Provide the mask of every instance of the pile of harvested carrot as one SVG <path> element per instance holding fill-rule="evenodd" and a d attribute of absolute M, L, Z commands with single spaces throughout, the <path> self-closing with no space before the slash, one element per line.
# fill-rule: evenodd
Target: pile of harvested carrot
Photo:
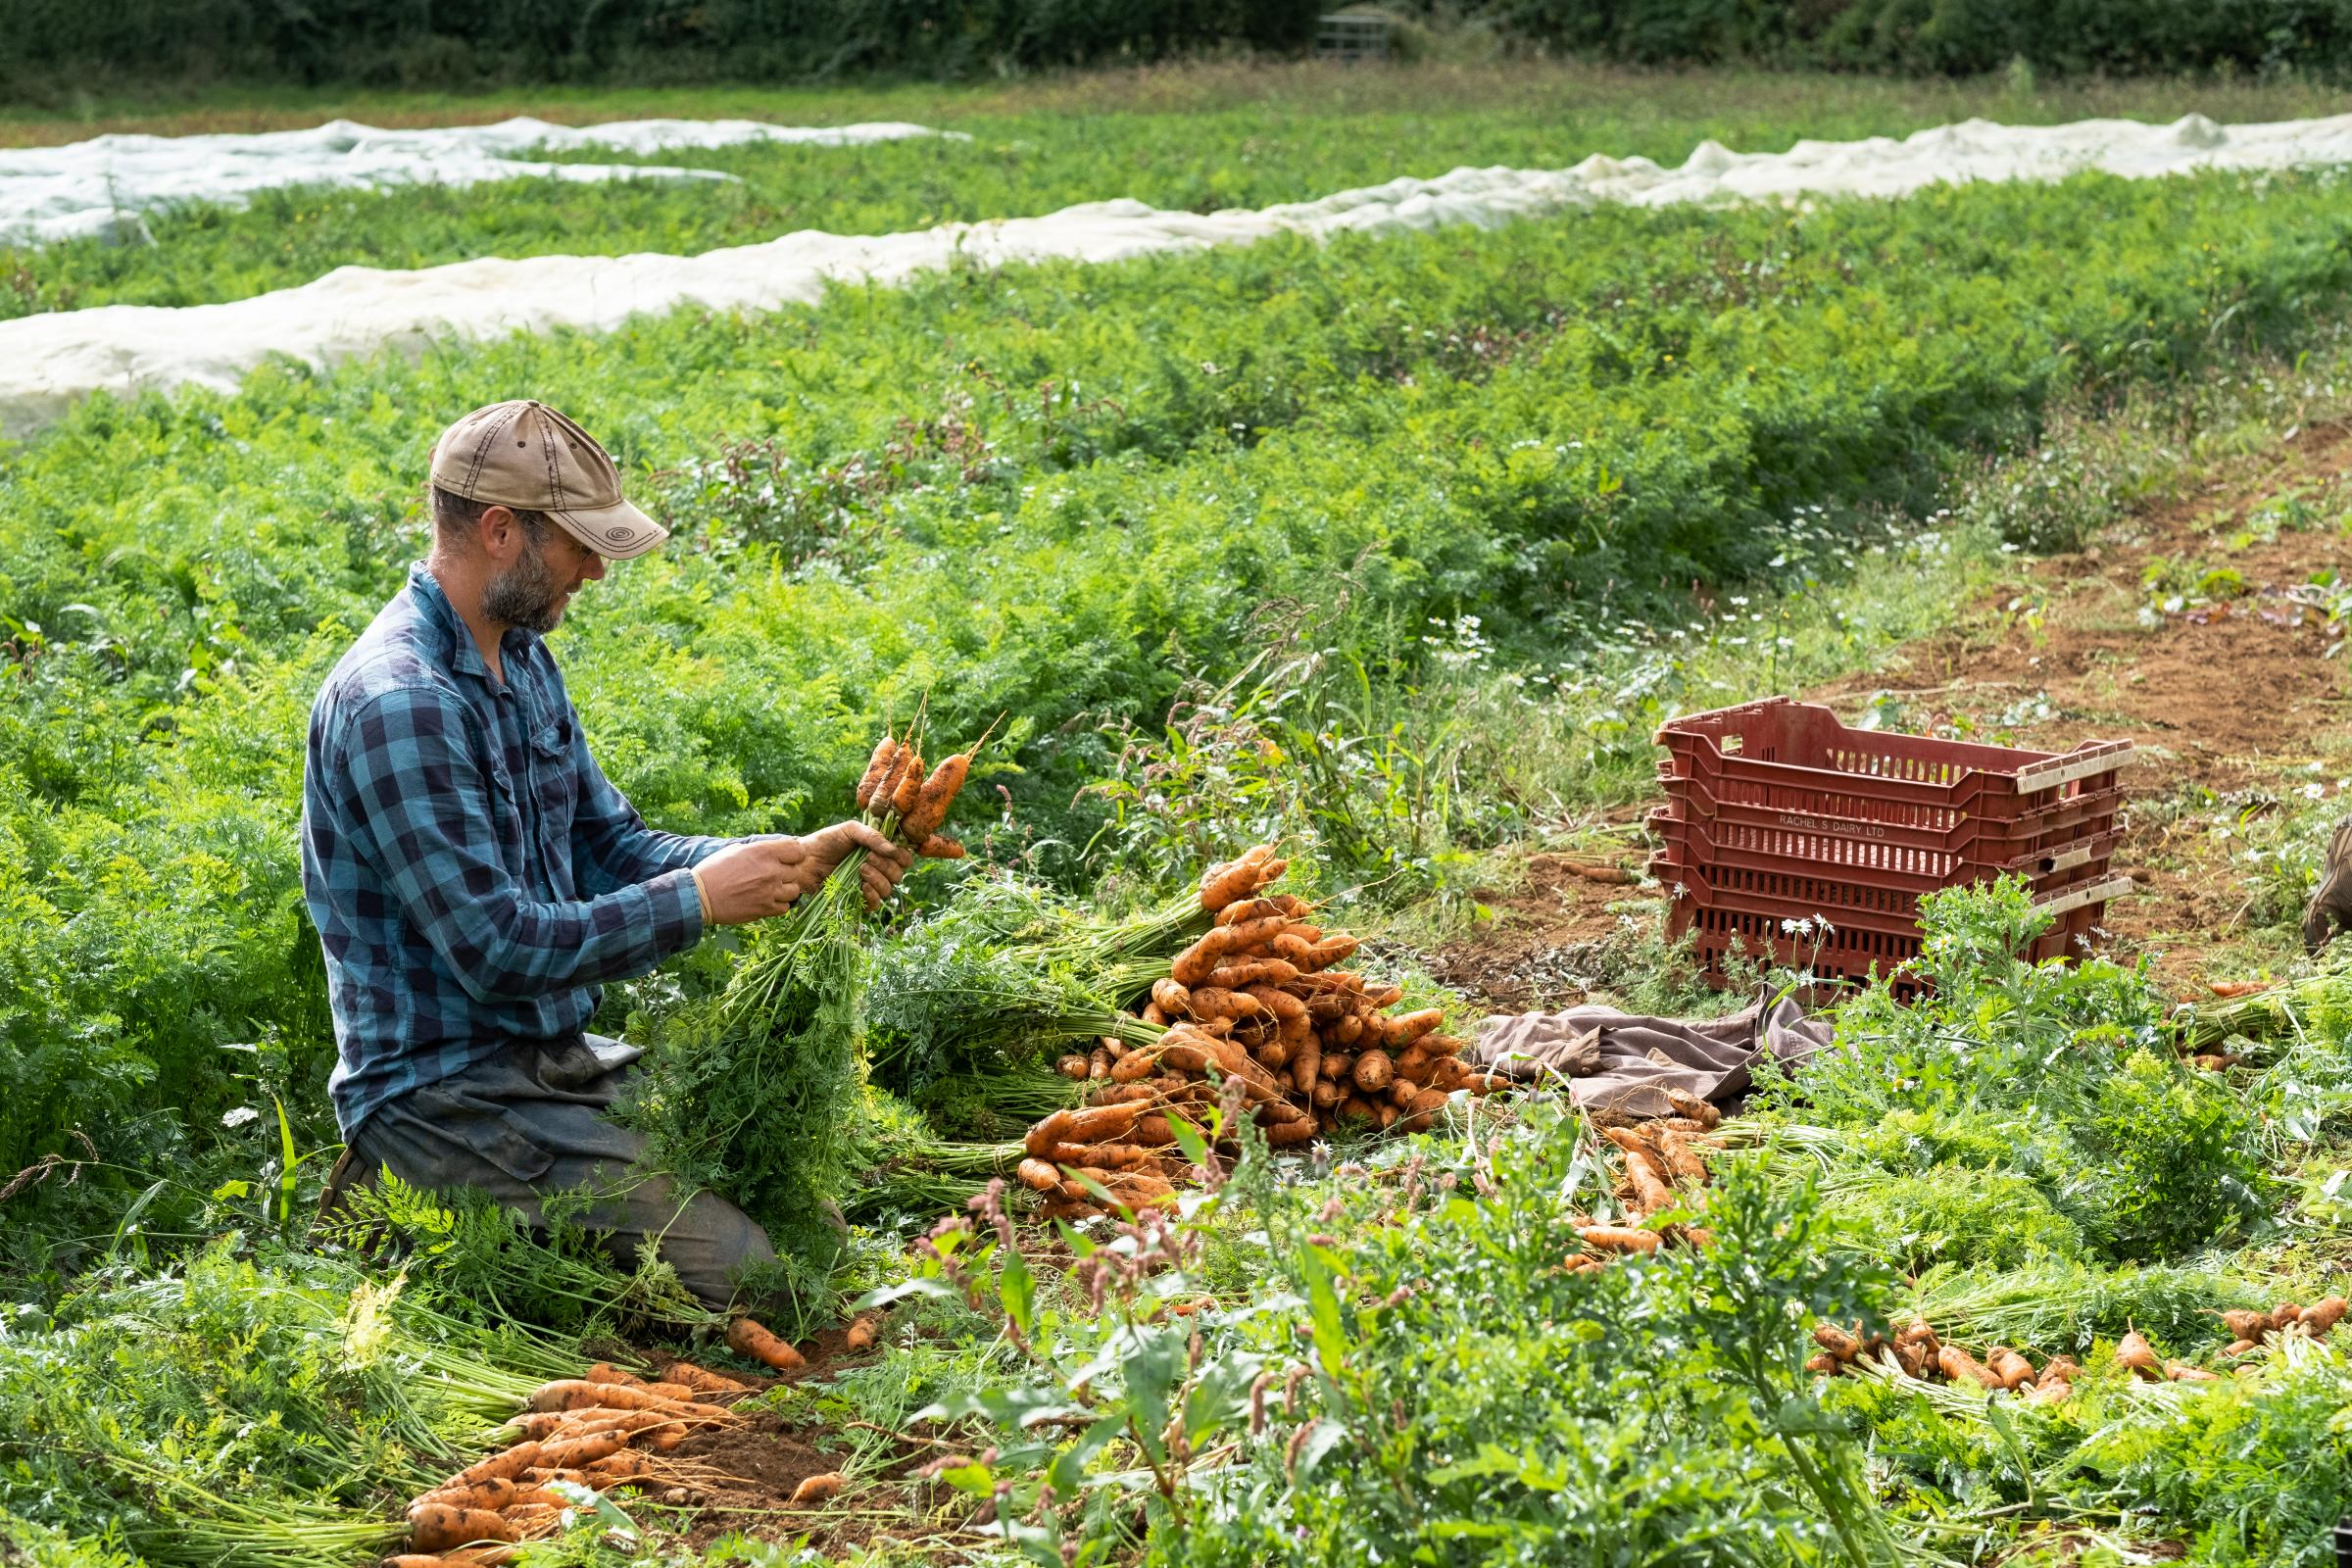
<path fill-rule="evenodd" d="M 680 1360 L 666 1369 L 663 1381 L 655 1383 L 601 1362 L 581 1378 L 548 1382 L 528 1396 L 527 1409 L 507 1426 L 511 1445 L 458 1473 L 415 1500 L 408 1511 L 410 1551 L 385 1559 L 388 1568 L 468 1568 L 507 1561 L 517 1543 L 554 1533 L 572 1500 L 551 1487 L 565 1482 L 599 1493 L 626 1486 L 669 1501 L 691 1501 L 700 1487 L 722 1477 L 692 1461 L 668 1457 L 690 1432 L 732 1424 L 739 1418 L 721 1402 L 750 1392 L 748 1385 Z"/>
<path fill-rule="evenodd" d="M 1165 1030 L 1152 1045 L 1134 1046 L 1105 1037 L 1090 1055 L 1066 1055 L 1058 1065 L 1065 1075 L 1097 1084 L 1086 1108 L 1054 1112 L 1030 1128 L 1019 1179 L 1059 1205 L 1083 1209 L 1096 1201 L 1089 1180 L 1127 1205 L 1166 1200 L 1182 1168 L 1167 1116 L 1215 1102 L 1219 1080 L 1239 1081 L 1253 1119 L 1273 1147 L 1298 1146 L 1340 1126 L 1422 1128 L 1456 1091 L 1486 1094 L 1508 1081 L 1472 1072 L 1458 1057 L 1464 1042 L 1440 1033 L 1441 1009 L 1391 1013 L 1404 993 L 1339 967 L 1356 952 L 1357 940 L 1315 925 L 1307 901 L 1264 891 L 1289 868 L 1270 845 L 1210 868 L 1200 883 L 1200 903 L 1214 920 L 1208 932 L 1173 958 L 1168 976 L 1154 984 L 1142 1017 Z"/>
<path fill-rule="evenodd" d="M 1686 1223 L 1655 1224 L 1651 1218 L 1665 1210 L 1692 1205 L 1686 1191 L 1702 1194 L 1710 1176 L 1700 1151 L 1722 1114 L 1711 1102 L 1672 1091 L 1669 1099 L 1678 1114 L 1668 1118 L 1637 1120 L 1599 1112 L 1592 1117 L 1596 1128 L 1620 1152 L 1624 1172 L 1616 1193 L 1631 1222 L 1626 1225 L 1580 1223 L 1576 1228 L 1582 1247 L 1564 1260 L 1568 1271 L 1581 1272 L 1605 1267 L 1613 1257 L 1653 1252 L 1666 1244 L 1705 1247 L 1713 1240 L 1702 1227 Z"/>
<path fill-rule="evenodd" d="M 2025 1354 L 2007 1346 L 1993 1346 L 1982 1360 L 1956 1346 L 1941 1342 L 1927 1323 L 1914 1318 L 1889 1340 L 1876 1335 L 1864 1340 L 1854 1332 L 1826 1323 L 1813 1330 L 1822 1350 L 1805 1363 L 1807 1371 L 1835 1377 L 1861 1360 L 1885 1363 L 1888 1358 L 1907 1377 L 2017 1393 L 2035 1402 L 2059 1402 L 2070 1396 L 2081 1369 L 2072 1357 L 2052 1356 L 2037 1371 Z M 2235 1338 L 2223 1353 L 2232 1358 L 2250 1352 L 2272 1335 L 2324 1339 L 2345 1314 L 2348 1304 L 2344 1297 L 2329 1297 L 2307 1307 L 2285 1302 L 2267 1312 L 2244 1309 L 2219 1312 L 2226 1329 Z M 2145 1336 L 2133 1328 L 2118 1341 L 2115 1360 L 2143 1382 L 2216 1382 L 2219 1374 L 2188 1363 L 2161 1358 Z"/>
<path fill-rule="evenodd" d="M 1861 1361 L 1889 1364 L 1909 1378 L 2017 1393 L 2033 1402 L 2059 1402 L 2070 1396 L 2081 1368 L 2071 1356 L 2050 1356 L 2038 1370 L 2025 1354 L 2007 1346 L 1993 1346 L 1982 1360 L 1956 1345 L 1944 1343 L 1925 1320 L 1912 1319 L 1889 1339 L 1876 1334 L 1867 1338 L 1833 1324 L 1818 1325 L 1812 1334 L 1821 1350 L 1804 1364 L 1808 1372 L 1835 1377 Z M 2159 1379 L 2166 1375 L 2144 1338 L 2132 1331 L 2119 1347 L 2119 1358 L 2141 1355 Z M 2183 1367 L 2180 1373 L 2211 1376 Z"/>
<path fill-rule="evenodd" d="M 2349 1304 L 2343 1296 L 2332 1296 L 2306 1306 L 2284 1301 L 2266 1312 L 2247 1309 L 2223 1311 L 2219 1315 L 2232 1340 L 2222 1353 L 2230 1358 L 2247 1354 L 2275 1337 L 2299 1336 L 2315 1340 L 2325 1339 L 2345 1315 Z"/>

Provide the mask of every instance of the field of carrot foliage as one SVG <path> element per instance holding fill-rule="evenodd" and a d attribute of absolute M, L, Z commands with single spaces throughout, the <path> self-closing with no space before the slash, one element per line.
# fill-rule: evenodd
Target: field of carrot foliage
<path fill-rule="evenodd" d="M 1167 1217 L 1057 1232 L 983 1188 L 1033 1117 L 1077 1101 L 1046 1018 L 1135 999 L 1130 977 L 1088 968 L 1217 859 L 1279 839 L 1297 891 L 1368 940 L 1367 969 L 1470 1026 L 1506 1004 L 1463 977 L 1532 851 L 1630 852 L 1662 718 L 1870 671 L 2046 553 L 2079 554 L 2215 465 L 2339 427 L 2352 408 L 2352 219 L 2342 170 L 1941 187 L 1903 199 L 1574 213 L 1512 223 L 1128 260 L 947 270 L 754 316 L 685 310 L 606 334 L 525 336 L 255 372 L 237 391 L 99 396 L 0 453 L 0 1562 L 355 1565 L 399 1547 L 406 1500 L 487 1446 L 536 1386 L 604 1358 L 647 1369 L 713 1329 L 658 1264 L 616 1271 L 568 1227 L 534 1241 L 495 1211 L 382 1191 L 356 1224 L 309 1224 L 337 1138 L 323 1089 L 335 1050 L 295 852 L 306 711 L 324 673 L 424 550 L 423 455 L 450 416 L 496 398 L 539 396 L 596 431 L 673 541 L 592 587 L 553 641 L 603 768 L 657 827 L 712 834 L 804 830 L 839 818 L 875 733 L 922 708 L 935 734 L 996 733 L 962 809 L 971 858 L 919 870 L 868 958 L 838 1137 L 804 1174 L 856 1222 L 846 1248 L 807 1214 L 773 1215 L 815 1370 L 763 1389 L 684 1484 L 576 1506 L 521 1562 L 2100 1563 L 2325 1564 L 2352 1496 L 2352 1335 L 2222 1318 L 2344 1295 L 2352 1200 L 2352 971 L 2303 961 L 2292 926 L 2329 819 L 2317 795 L 2230 803 L 2252 857 L 2230 955 L 2290 982 L 2246 1004 L 2178 1012 L 2148 952 L 2038 970 L 2008 957 L 2032 916 L 2014 888 L 1947 897 L 1931 915 L 1934 1001 L 1905 1008 L 1876 988 L 1838 1010 L 1838 1050 L 1724 1121 L 1683 1216 L 1715 1240 L 1573 1271 L 1579 1224 L 1618 1214 L 1619 1148 L 1564 1101 L 1464 1099 L 1429 1129 L 1276 1157 L 1247 1132 Z M 410 268 L 476 255 L 697 251 L 807 227 L 874 233 L 1126 196 L 1172 208 L 1250 207 L 1452 168 L 1898 132 L 1956 119 L 2280 119 L 2335 107 L 2297 83 L 2064 89 L 1497 68 L 1370 77 L 1224 66 L 979 89 L 618 94 L 499 103 L 495 112 L 923 121 L 973 139 L 693 154 L 742 182 L 290 193 L 153 216 L 154 244 L 0 252 L 0 316 L 244 298 L 348 263 Z M 758 937 L 716 939 L 605 997 L 597 1027 L 682 1058 Z M 2080 1364 L 2062 1398 L 1821 1356 L 1839 1329 L 1891 1339 L 1916 1319 L 1968 1357 Z M 1718 1011 L 1638 899 L 1587 962 L 1589 991 L 1652 1011 Z M 326 118 L 454 120 L 443 102 L 193 103 L 171 130 Z M 2291 523 L 2336 560 L 2352 510 L 2328 490 Z M 853 1351 L 837 1327 L 861 1296 L 881 1343 Z M 78 127 L 8 120 L 0 140 L 63 140 Z M 794 1482 L 840 1473 L 840 1497 L 793 1505 Z M 2341 631 L 2332 571 L 2301 601 Z"/>

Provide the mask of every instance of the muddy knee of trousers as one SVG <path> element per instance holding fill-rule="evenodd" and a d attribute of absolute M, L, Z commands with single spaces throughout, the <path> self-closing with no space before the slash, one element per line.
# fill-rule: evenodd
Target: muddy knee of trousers
<path fill-rule="evenodd" d="M 659 1232 L 658 1252 L 675 1271 L 682 1285 L 708 1307 L 723 1310 L 735 1297 L 737 1284 L 746 1269 L 774 1261 L 776 1255 L 765 1232 L 743 1211 L 712 1193 L 696 1194 Z"/>

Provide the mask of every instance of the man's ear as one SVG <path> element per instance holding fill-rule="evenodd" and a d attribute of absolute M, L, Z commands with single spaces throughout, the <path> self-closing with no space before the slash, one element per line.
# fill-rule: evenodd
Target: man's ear
<path fill-rule="evenodd" d="M 502 566 L 509 564 L 519 555 L 525 533 L 512 508 L 495 504 L 484 509 L 477 524 L 477 538 L 485 554 Z"/>

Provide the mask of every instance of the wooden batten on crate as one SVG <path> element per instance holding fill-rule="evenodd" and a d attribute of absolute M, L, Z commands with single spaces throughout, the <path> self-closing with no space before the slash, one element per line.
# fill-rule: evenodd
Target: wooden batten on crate
<path fill-rule="evenodd" d="M 1865 981 L 1918 956 L 1918 901 L 1926 894 L 2013 874 L 2024 879 L 2054 923 L 2027 955 L 2036 959 L 2084 955 L 2109 900 L 2130 891 L 2131 879 L 2110 873 L 2122 795 L 2117 776 L 2133 750 L 2126 741 L 2091 741 L 2057 754 L 1849 729 L 1827 708 L 1777 698 L 1671 720 L 1654 737 L 1667 754 L 1657 772 L 1668 802 L 1650 812 L 1647 825 L 1660 842 L 1649 868 L 1670 896 L 1669 939 L 1694 932 L 1698 959 L 1720 984 L 1734 946 L 1748 957 L 1808 969 L 1823 981 Z"/>

